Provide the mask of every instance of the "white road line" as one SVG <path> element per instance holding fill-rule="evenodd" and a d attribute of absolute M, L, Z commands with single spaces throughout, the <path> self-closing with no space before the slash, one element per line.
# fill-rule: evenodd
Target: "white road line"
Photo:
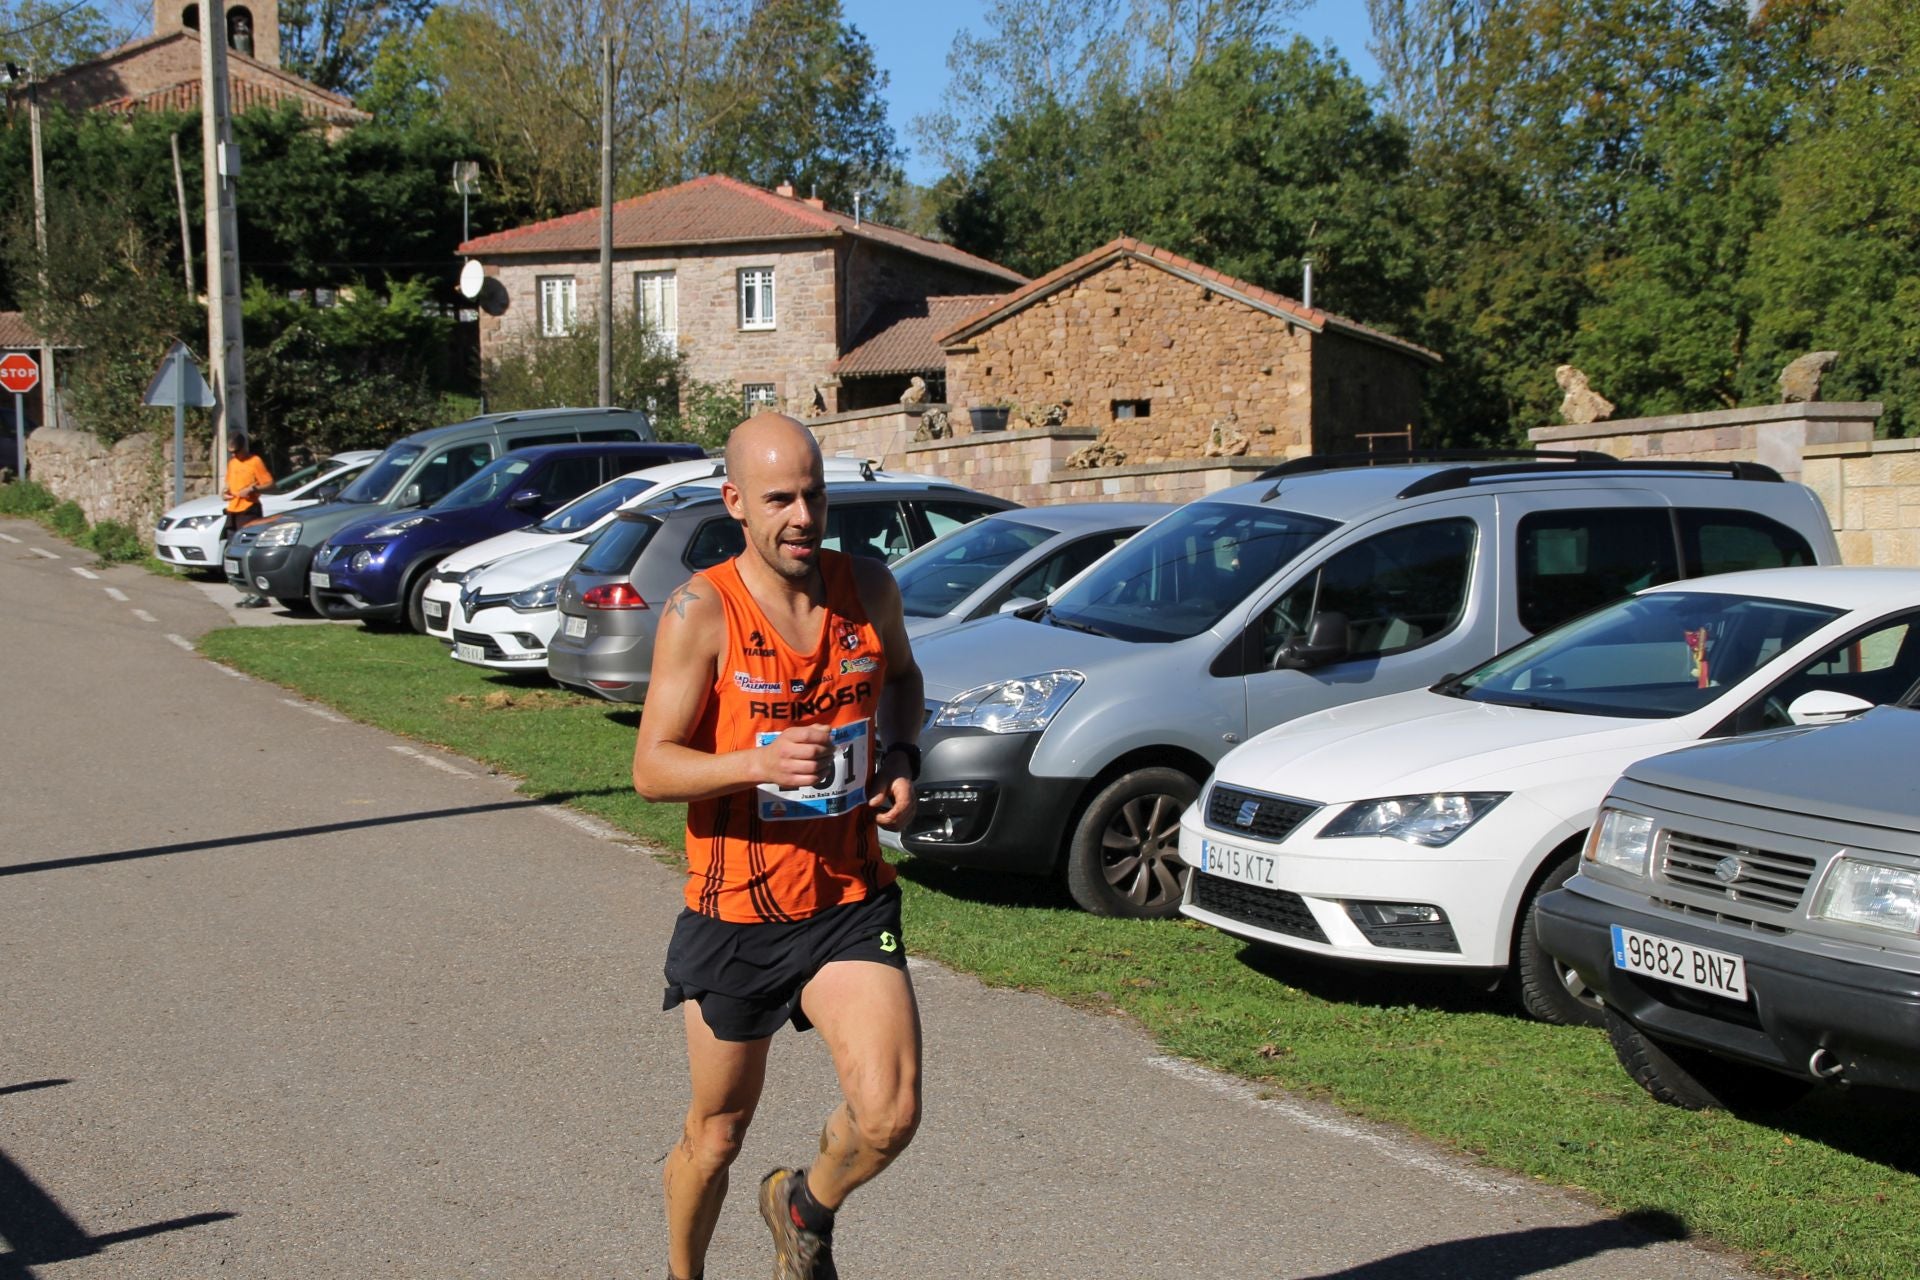
<path fill-rule="evenodd" d="M 215 662 L 214 669 L 224 675 L 245 682 L 250 682 L 251 678 L 243 673 Z"/>
<path fill-rule="evenodd" d="M 11 544 L 20 544 L 22 540 L 11 535 L 0 533 L 0 538 Z"/>
<path fill-rule="evenodd" d="M 559 805 L 542 806 L 538 812 L 596 838 L 626 844 L 636 843 L 633 836 L 603 821 Z"/>
<path fill-rule="evenodd" d="M 1491 1195 L 1513 1195 L 1518 1189 L 1518 1185 L 1477 1174 L 1448 1159 L 1409 1148 L 1409 1140 L 1284 1099 L 1264 1097 L 1256 1086 L 1180 1059 L 1154 1055 L 1146 1060 L 1150 1065 L 1255 1108 L 1277 1114 L 1307 1128 L 1369 1146 L 1399 1164 L 1433 1174 L 1463 1189 Z"/>
<path fill-rule="evenodd" d="M 144 609 L 135 608 L 131 611 L 139 620 L 149 623 L 158 623 L 157 617 Z"/>
<path fill-rule="evenodd" d="M 124 603 L 128 602 L 129 598 L 122 590 L 112 587 L 107 587 L 103 590 L 113 601 Z"/>
<path fill-rule="evenodd" d="M 166 639 L 185 651 L 194 652 L 194 645 L 187 639 L 177 634 L 168 633 Z"/>
<path fill-rule="evenodd" d="M 281 701 L 286 705 L 334 723 L 342 724 L 347 723 L 346 719 L 316 705 L 296 699 L 282 697 Z"/>
<path fill-rule="evenodd" d="M 98 575 L 87 569 L 78 566 L 72 568 L 72 572 L 81 577 L 88 580 L 98 580 Z"/>
<path fill-rule="evenodd" d="M 478 775 L 406 746 L 394 744 L 390 746 L 390 750 L 409 757 L 440 771 L 464 778 L 474 778 Z"/>
<path fill-rule="evenodd" d="M 30 547 L 29 549 L 32 553 L 48 559 L 57 560 L 62 558 L 60 555 L 38 547 Z"/>

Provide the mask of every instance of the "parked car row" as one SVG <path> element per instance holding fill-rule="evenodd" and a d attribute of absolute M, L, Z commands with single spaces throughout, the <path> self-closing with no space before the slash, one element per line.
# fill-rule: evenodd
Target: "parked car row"
<path fill-rule="evenodd" d="M 1740 762 L 1816 752 L 1828 726 L 1882 745 L 1913 731 L 1920 680 L 1920 571 L 1843 569 L 1827 515 L 1813 492 L 1752 464 L 1632 463 L 1580 453 L 1355 466 L 1309 457 L 1186 505 L 1101 503 L 1027 509 L 940 479 L 829 459 L 826 546 L 892 562 L 928 691 L 917 814 L 888 845 L 947 865 L 1060 877 L 1081 907 L 1100 914 L 1191 917 L 1254 943 L 1379 971 L 1442 970 L 1504 980 L 1525 1012 L 1549 1022 L 1604 1024 L 1629 1071 L 1657 1097 L 1694 1106 L 1778 1100 L 1834 1075 L 1920 1088 L 1920 1036 L 1881 1027 L 1920 982 L 1920 807 L 1903 775 L 1894 800 L 1847 795 L 1869 763 L 1739 783 Z M 740 552 L 743 537 L 720 498 L 723 463 L 699 456 L 660 462 L 639 414 L 628 440 L 553 440 L 560 431 L 606 430 L 607 421 L 559 411 L 479 420 L 400 441 L 366 469 L 338 503 L 250 525 L 225 552 L 235 586 L 281 595 L 307 548 L 306 598 L 328 616 L 404 620 L 447 643 L 454 661 L 548 677 L 615 703 L 645 700 L 658 602 L 689 575 Z M 1744 812 L 1815 778 L 1830 790 L 1788 811 Z M 1845 979 L 1852 995 L 1823 1004 L 1818 984 Z M 1720 751 L 1718 771 L 1672 765 Z"/>

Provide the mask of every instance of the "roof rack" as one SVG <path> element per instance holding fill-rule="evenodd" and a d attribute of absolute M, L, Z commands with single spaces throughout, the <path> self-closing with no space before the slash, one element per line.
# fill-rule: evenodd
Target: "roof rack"
<path fill-rule="evenodd" d="M 1766 465 L 1744 461 L 1724 462 L 1669 460 L 1622 460 L 1603 454 L 1582 452 L 1573 462 L 1515 463 L 1485 467 L 1457 467 L 1429 474 L 1411 483 L 1396 495 L 1403 499 L 1464 487 L 1484 479 L 1519 479 L 1570 472 L 1692 472 L 1724 475 L 1736 480 L 1778 483 L 1784 481 L 1778 471 Z"/>
<path fill-rule="evenodd" d="M 1262 472 L 1256 479 L 1265 480 L 1332 470 L 1375 465 L 1397 465 L 1421 462 L 1454 462 L 1557 459 L 1572 462 L 1584 462 L 1597 460 L 1616 461 L 1610 455 L 1590 450 L 1565 451 L 1514 449 L 1428 449 L 1312 455 L 1290 460 Z"/>

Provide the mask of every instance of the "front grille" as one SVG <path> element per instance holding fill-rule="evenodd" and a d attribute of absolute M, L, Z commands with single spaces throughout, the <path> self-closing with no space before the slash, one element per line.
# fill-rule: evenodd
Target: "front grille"
<path fill-rule="evenodd" d="M 1193 905 L 1229 918 L 1275 932 L 1325 944 L 1328 939 L 1301 897 L 1289 891 L 1266 889 L 1200 873 L 1194 877 Z"/>
<path fill-rule="evenodd" d="M 1798 909 L 1817 867 L 1817 858 L 1758 849 L 1735 843 L 1669 831 L 1666 835 L 1661 863 L 1661 875 L 1669 883 L 1752 910 L 1786 913 Z M 1715 873 L 1720 869 L 1737 870 L 1736 878 L 1728 880 Z"/>
<path fill-rule="evenodd" d="M 1216 784 L 1209 792 L 1206 814 L 1206 824 L 1217 830 L 1276 842 L 1284 839 L 1306 818 L 1321 807 L 1314 803 L 1269 795 Z"/>
<path fill-rule="evenodd" d="M 455 629 L 453 633 L 454 643 L 480 646 L 486 659 L 504 661 L 508 657 L 490 635 Z"/>

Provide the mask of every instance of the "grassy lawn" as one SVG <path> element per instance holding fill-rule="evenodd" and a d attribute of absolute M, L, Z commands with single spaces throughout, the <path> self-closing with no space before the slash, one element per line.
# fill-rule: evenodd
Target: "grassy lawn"
<path fill-rule="evenodd" d="M 1747 1252 L 1758 1269 L 1823 1277 L 1913 1277 L 1920 1248 L 1920 1151 L 1912 1134 L 1920 1103 L 1901 1097 L 1823 1093 L 1765 1126 L 1721 1114 L 1690 1114 L 1656 1104 L 1623 1074 L 1599 1031 L 1541 1026 L 1511 1014 L 1504 999 L 1448 980 L 1347 973 L 1253 950 L 1196 922 L 1122 922 L 1080 914 L 1053 885 L 955 872 L 911 859 L 901 863 L 911 948 L 995 985 L 1022 987 L 1135 1018 L 1170 1052 L 1281 1090 L 1323 1098 L 1363 1116 L 1394 1123 L 1493 1165 L 1587 1192 L 1614 1210 L 1669 1215 L 1686 1233 Z M 528 680 L 493 678 L 451 661 L 435 640 L 335 626 L 215 631 L 201 645 L 209 656 L 306 694 L 358 719 L 495 765 L 523 779 L 525 794 L 558 797 L 671 850 L 680 848 L 682 809 L 643 803 L 627 785 L 636 713 Z"/>

